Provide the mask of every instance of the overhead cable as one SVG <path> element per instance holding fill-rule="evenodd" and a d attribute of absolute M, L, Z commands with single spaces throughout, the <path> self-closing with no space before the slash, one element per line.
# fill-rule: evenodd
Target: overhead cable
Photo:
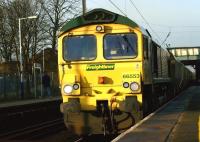
<path fill-rule="evenodd" d="M 160 41 L 162 41 L 160 37 L 154 30 L 150 25 L 146 19 L 142 14 L 138 8 L 136 6 L 132 0 L 130 0 L 130 2 L 132 5 L 137 11 L 142 18 L 149 27 L 151 30 Z"/>
<path fill-rule="evenodd" d="M 122 11 L 112 0 L 108 0 L 112 5 L 120 11 L 123 15 L 127 17 L 127 14 Z"/>

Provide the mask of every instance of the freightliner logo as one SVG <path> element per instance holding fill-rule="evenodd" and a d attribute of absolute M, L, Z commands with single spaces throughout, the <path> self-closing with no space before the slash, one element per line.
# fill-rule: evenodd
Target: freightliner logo
<path fill-rule="evenodd" d="M 93 64 L 91 65 L 87 65 L 86 70 L 87 71 L 91 71 L 104 70 L 114 70 L 115 66 L 115 64 Z"/>

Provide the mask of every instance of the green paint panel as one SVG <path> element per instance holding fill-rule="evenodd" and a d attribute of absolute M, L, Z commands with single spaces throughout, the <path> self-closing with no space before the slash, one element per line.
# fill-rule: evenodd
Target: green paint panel
<path fill-rule="evenodd" d="M 72 29 L 83 26 L 95 24 L 102 24 L 111 23 L 122 24 L 127 25 L 133 28 L 138 27 L 139 27 L 136 23 L 128 18 L 118 14 L 112 12 L 104 9 L 95 9 L 89 12 L 84 16 L 83 15 L 76 18 L 64 24 L 60 31 L 60 35 L 61 35 L 66 32 L 67 32 Z"/>

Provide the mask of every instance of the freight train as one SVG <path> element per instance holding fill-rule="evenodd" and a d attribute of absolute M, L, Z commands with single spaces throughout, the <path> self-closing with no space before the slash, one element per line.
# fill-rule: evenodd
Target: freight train
<path fill-rule="evenodd" d="M 80 135 L 85 134 L 114 134 L 122 132 L 132 126 L 148 114 L 173 97 L 178 92 L 187 86 L 192 77 L 192 73 L 181 63 L 177 61 L 168 51 L 155 42 L 148 31 L 133 21 L 126 17 L 103 9 L 95 9 L 85 14 L 73 19 L 62 26 L 58 38 L 58 59 L 59 81 L 63 102 L 61 105 L 61 111 L 64 115 L 64 120 L 66 127 L 75 133 Z"/>

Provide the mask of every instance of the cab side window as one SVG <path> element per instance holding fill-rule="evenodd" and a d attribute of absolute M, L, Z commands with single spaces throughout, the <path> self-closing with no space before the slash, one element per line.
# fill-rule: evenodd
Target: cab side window
<path fill-rule="evenodd" d="M 152 42 L 152 54 L 151 52 L 152 56 L 152 62 L 153 72 L 157 78 L 158 75 L 158 57 L 159 57 L 157 53 L 158 53 L 159 49 L 159 48 L 156 43 Z"/>
<path fill-rule="evenodd" d="M 144 56 L 144 59 L 148 59 L 149 58 L 149 54 L 148 50 L 149 52 L 148 47 L 148 38 L 144 36 L 143 37 L 143 48 L 144 54 L 143 52 Z"/>

